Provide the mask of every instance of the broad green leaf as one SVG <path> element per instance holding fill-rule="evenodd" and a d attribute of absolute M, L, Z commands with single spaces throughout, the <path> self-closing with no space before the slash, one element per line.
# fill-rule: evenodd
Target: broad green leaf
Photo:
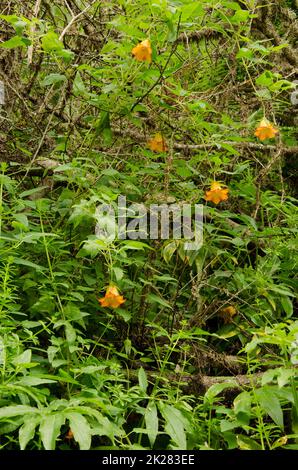
<path fill-rule="evenodd" d="M 234 387 L 236 384 L 235 380 L 232 379 L 228 382 L 222 383 L 218 383 L 214 384 L 209 388 L 205 394 L 204 398 L 204 402 L 211 401 L 211 403 L 214 399 L 216 397 L 224 390 L 228 388 Z"/>
<path fill-rule="evenodd" d="M 252 15 L 251 15 L 249 10 L 244 10 L 240 9 L 235 12 L 235 14 L 230 19 L 231 23 L 235 23 L 238 24 L 242 22 L 246 22 Z"/>
<path fill-rule="evenodd" d="M 71 324 L 72 323 L 66 322 L 65 327 L 65 331 L 66 341 L 67 341 L 69 345 L 73 345 L 76 339 L 76 332 L 74 328 Z"/>
<path fill-rule="evenodd" d="M 278 372 L 278 370 L 276 369 L 269 369 L 263 373 L 261 382 L 262 386 L 274 381 L 275 378 Z"/>
<path fill-rule="evenodd" d="M 31 376 L 26 376 L 21 378 L 16 382 L 15 383 L 23 385 L 31 386 L 35 386 L 40 385 L 51 383 L 55 383 L 55 380 L 48 379 Z"/>
<path fill-rule="evenodd" d="M 138 372 L 138 377 L 139 385 L 142 391 L 145 392 L 146 392 L 148 385 L 148 383 L 146 373 L 143 367 L 141 367 Z"/>
<path fill-rule="evenodd" d="M 153 401 L 149 401 L 144 415 L 145 419 L 146 428 L 149 440 L 151 446 L 152 448 L 154 444 L 158 433 L 158 424 L 159 424 L 158 420 L 157 409 L 155 404 Z"/>
<path fill-rule="evenodd" d="M 57 73 L 53 73 L 48 75 L 47 75 L 41 83 L 41 86 L 50 86 L 50 85 L 63 82 L 67 80 L 66 76 L 62 74 Z"/>
<path fill-rule="evenodd" d="M 41 43 L 42 47 L 46 52 L 53 51 L 62 51 L 63 47 L 63 43 L 59 40 L 58 36 L 55 32 L 51 31 L 48 31 L 43 37 Z"/>
<path fill-rule="evenodd" d="M 152 304 L 157 303 L 167 308 L 172 308 L 170 304 L 167 301 L 160 297 L 155 294 L 150 293 L 150 294 L 147 295 L 147 301 Z"/>
<path fill-rule="evenodd" d="M 53 414 L 42 417 L 39 428 L 40 436 L 45 450 L 54 450 L 55 448 L 57 439 L 60 433 L 61 426 L 65 423 L 65 416 L 61 413 L 57 413 Z"/>
<path fill-rule="evenodd" d="M 38 408 L 28 406 L 24 405 L 14 405 L 12 406 L 7 406 L 0 408 L 0 419 L 5 418 L 9 418 L 22 415 L 28 414 L 39 413 L 39 412 Z"/>
<path fill-rule="evenodd" d="M 81 450 L 89 450 L 91 445 L 91 430 L 88 422 L 86 418 L 81 414 L 77 412 L 65 412 L 65 416 L 69 421 L 69 426 L 73 433 L 75 441 L 79 444 Z"/>
<path fill-rule="evenodd" d="M 114 274 L 117 281 L 121 280 L 122 279 L 124 275 L 124 271 L 120 268 L 116 267 L 113 267 L 112 270 Z"/>
<path fill-rule="evenodd" d="M 238 445 L 241 450 L 262 450 L 262 449 L 261 445 L 254 440 L 247 436 L 243 435 L 238 435 L 237 437 L 237 441 Z"/>
<path fill-rule="evenodd" d="M 279 427 L 283 428 L 284 425 L 283 420 L 283 414 L 281 406 L 278 398 L 273 391 L 269 386 L 265 386 L 255 391 L 256 395 L 261 407 L 271 418 Z"/>
<path fill-rule="evenodd" d="M 188 4 L 184 5 L 180 8 L 181 16 L 181 22 L 192 21 L 193 21 L 199 16 L 203 15 L 204 10 L 203 9 L 202 2 L 200 1 L 195 1 L 197 2 L 192 2 Z"/>
<path fill-rule="evenodd" d="M 14 37 L 4 42 L 0 43 L 0 47 L 8 49 L 10 49 L 18 47 L 25 47 L 28 45 L 30 45 L 30 41 L 28 39 L 18 36 L 14 36 Z"/>
<path fill-rule="evenodd" d="M 92 426 L 91 434 L 93 435 L 102 436 L 106 436 L 110 438 L 113 443 L 116 436 L 121 436 L 125 435 L 125 433 L 123 429 L 112 422 L 106 417 L 100 417 L 102 418 L 97 417 L 97 422 L 96 424 Z"/>
<path fill-rule="evenodd" d="M 295 294 L 294 294 L 285 287 L 281 286 L 270 285 L 268 288 L 268 289 L 281 295 L 286 296 L 295 297 Z"/>
<path fill-rule="evenodd" d="M 164 246 L 164 247 L 162 251 L 163 256 L 166 263 L 169 263 L 173 255 L 177 249 L 178 247 L 177 243 L 175 240 L 168 243 Z"/>
<path fill-rule="evenodd" d="M 28 364 L 31 362 L 32 352 L 30 349 L 28 349 L 23 352 L 23 353 L 18 356 L 14 358 L 13 363 L 15 365 L 24 364 Z"/>
<path fill-rule="evenodd" d="M 281 388 L 290 383 L 291 382 L 290 378 L 296 375 L 296 371 L 293 369 L 288 369 L 280 368 L 278 371 L 277 379 L 278 387 Z"/>
<path fill-rule="evenodd" d="M 19 442 L 21 450 L 25 449 L 29 441 L 33 438 L 35 434 L 35 430 L 40 421 L 40 417 L 36 417 L 32 416 L 34 417 L 27 417 L 25 422 L 24 423 L 19 429 Z"/>
<path fill-rule="evenodd" d="M 170 436 L 172 440 L 179 449 L 180 450 L 186 450 L 187 448 L 186 439 L 186 435 L 184 427 L 185 422 L 185 418 L 182 414 L 180 410 L 177 409 L 173 406 L 162 403 L 159 403 L 159 408 L 162 415 L 165 420 L 165 432 Z"/>
<path fill-rule="evenodd" d="M 238 420 L 247 425 L 249 424 L 251 413 L 251 400 L 252 402 L 251 393 L 245 391 L 241 393 L 234 399 L 234 410 Z"/>
<path fill-rule="evenodd" d="M 128 240 L 124 240 L 122 243 L 123 245 L 121 249 L 141 250 L 145 249 L 144 248 L 148 249 L 152 249 L 150 246 L 145 243 L 138 241 Z"/>
<path fill-rule="evenodd" d="M 73 91 L 76 97 L 77 96 L 82 96 L 88 98 L 89 96 L 89 94 L 82 79 L 81 75 L 78 71 L 73 82 Z"/>
<path fill-rule="evenodd" d="M 47 269 L 43 266 L 38 265 L 34 263 L 33 263 L 30 261 L 20 258 L 14 258 L 13 262 L 14 264 L 26 266 L 38 270 L 36 271 L 41 271 Z"/>
<path fill-rule="evenodd" d="M 283 309 L 286 314 L 286 318 L 290 318 L 293 314 L 293 303 L 289 297 L 285 296 L 281 296 L 280 301 Z"/>

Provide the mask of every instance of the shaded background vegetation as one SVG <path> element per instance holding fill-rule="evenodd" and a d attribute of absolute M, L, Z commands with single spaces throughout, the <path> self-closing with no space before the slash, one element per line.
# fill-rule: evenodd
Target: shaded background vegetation
<path fill-rule="evenodd" d="M 23 3 L 7 0 L 2 7 L 0 22 L 0 78 L 5 86 L 5 100 L 0 113 L 0 230 L 0 365 L 2 377 L 0 404 L 0 444 L 4 449 L 27 448 L 157 448 L 272 449 L 276 447 L 296 448 L 298 403 L 296 370 L 298 329 L 295 296 L 297 285 L 297 101 L 295 87 L 297 75 L 297 1 L 289 1 L 141 1 L 40 1 Z M 130 203 L 204 203 L 204 247 L 190 254 L 184 250 L 184 241 L 145 240 L 99 243 L 93 232 L 97 221 L 96 206 L 101 203 L 116 204 L 118 195 L 125 195 Z M 127 302 L 116 311 L 100 307 L 98 302 L 109 282 L 116 283 Z M 229 187 L 229 199 L 216 206 L 203 198 L 214 178 Z M 277 138 L 263 143 L 254 138 L 255 129 L 264 115 L 280 130 Z M 133 47 L 149 36 L 154 54 L 151 64 L 139 62 L 130 54 Z M 169 150 L 154 154 L 146 143 L 159 131 L 165 137 Z"/>

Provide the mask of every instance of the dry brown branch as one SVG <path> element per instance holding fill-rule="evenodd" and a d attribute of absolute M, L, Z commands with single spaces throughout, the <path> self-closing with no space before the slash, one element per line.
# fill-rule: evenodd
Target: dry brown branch
<path fill-rule="evenodd" d="M 262 378 L 265 372 L 257 372 L 250 374 L 242 374 L 231 376 L 210 376 L 198 374 L 189 375 L 187 374 L 164 374 L 162 375 L 157 372 L 149 371 L 147 369 L 146 374 L 153 382 L 156 380 L 160 381 L 161 380 L 185 384 L 194 393 L 200 395 L 204 394 L 213 384 L 224 383 L 230 384 L 229 389 L 238 389 L 250 387 L 257 387 L 261 385 Z M 134 381 L 137 380 L 138 375 L 138 371 L 131 369 L 128 374 L 130 379 Z"/>
<path fill-rule="evenodd" d="M 173 142 L 173 148 L 177 150 L 186 151 L 190 151 L 207 150 L 214 149 L 219 150 L 220 148 L 225 149 L 220 145 L 230 145 L 236 148 L 242 149 L 247 149 L 261 151 L 279 151 L 283 154 L 298 154 L 298 146 L 289 147 L 285 146 L 267 145 L 251 142 L 246 142 L 224 141 L 220 142 L 197 144 L 188 144 Z M 143 142 L 147 140 L 146 136 L 142 135 L 138 132 L 133 130 L 124 130 L 117 128 L 113 128 L 113 132 L 117 135 L 129 137 L 139 142 Z"/>

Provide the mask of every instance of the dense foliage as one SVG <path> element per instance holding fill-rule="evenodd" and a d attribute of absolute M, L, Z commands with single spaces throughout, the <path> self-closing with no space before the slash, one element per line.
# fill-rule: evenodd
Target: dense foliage
<path fill-rule="evenodd" d="M 0 449 L 253 449 L 298 448 L 298 323 L 295 299 L 297 288 L 297 101 L 297 1 L 293 0 L 200 0 L 111 1 L 101 0 L 2 0 L 0 26 L 0 79 L 3 86 L 0 109 Z M 95 227 L 112 224 L 109 214 L 105 217 L 96 210 L 101 203 L 116 207 L 120 194 L 130 203 L 204 205 L 204 243 L 196 250 L 188 251 L 184 239 L 112 239 L 96 232 Z"/>

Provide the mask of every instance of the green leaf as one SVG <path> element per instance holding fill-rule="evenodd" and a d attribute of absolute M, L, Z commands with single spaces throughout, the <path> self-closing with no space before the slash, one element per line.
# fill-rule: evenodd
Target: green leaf
<path fill-rule="evenodd" d="M 281 286 L 270 285 L 268 288 L 269 290 L 277 293 L 281 295 L 286 296 L 295 297 L 295 294 L 294 294 L 285 287 Z"/>
<path fill-rule="evenodd" d="M 234 401 L 234 410 L 237 417 L 238 421 L 245 425 L 248 425 L 250 420 L 251 412 L 251 394 L 248 392 L 244 391 L 237 396 Z"/>
<path fill-rule="evenodd" d="M 144 248 L 148 249 L 152 249 L 150 246 L 145 243 L 138 241 L 129 240 L 125 240 L 121 243 L 123 244 L 122 249 L 141 250 L 145 249 Z"/>
<path fill-rule="evenodd" d="M 48 31 L 43 37 L 41 43 L 43 50 L 47 52 L 56 51 L 62 51 L 64 46 L 63 45 L 63 44 L 59 39 L 58 35 L 54 32 L 52 31 Z"/>
<path fill-rule="evenodd" d="M 270 86 L 273 82 L 273 75 L 271 71 L 267 70 L 266 69 L 256 80 L 256 84 L 260 86 L 264 86 L 266 87 Z"/>
<path fill-rule="evenodd" d="M 29 349 L 27 349 L 21 354 L 13 359 L 13 361 L 12 361 L 14 365 L 24 364 L 28 364 L 31 363 L 32 351 Z"/>
<path fill-rule="evenodd" d="M 73 433 L 75 441 L 79 443 L 80 450 L 89 450 L 91 445 L 91 430 L 88 422 L 85 417 L 81 414 L 76 412 L 65 412 L 65 416 L 69 421 L 69 426 Z"/>
<path fill-rule="evenodd" d="M 157 409 L 155 404 L 153 401 L 149 401 L 144 415 L 147 433 L 151 447 L 153 447 L 154 444 L 158 433 L 158 420 Z"/>
<path fill-rule="evenodd" d="M 81 75 L 78 71 L 73 82 L 73 91 L 76 97 L 77 96 L 89 97 L 89 94 L 82 79 Z"/>
<path fill-rule="evenodd" d="M 159 403 L 159 408 L 162 415 L 165 420 L 165 432 L 170 436 L 172 440 L 177 446 L 181 450 L 186 450 L 187 448 L 186 439 L 186 435 L 184 427 L 185 422 L 185 418 L 182 414 L 180 410 L 177 409 L 173 406 L 162 403 Z"/>
<path fill-rule="evenodd" d="M 5 418 L 9 418 L 17 416 L 24 415 L 30 413 L 38 413 L 39 411 L 37 408 L 24 405 L 14 405 L 12 406 L 7 406 L 0 408 L 0 419 Z"/>
<path fill-rule="evenodd" d="M 198 2 L 192 2 L 188 4 L 184 5 L 180 8 L 181 14 L 181 22 L 185 22 L 189 20 L 190 20 L 194 21 L 196 17 L 201 16 L 203 16 L 203 6 L 201 1 L 196 1 Z"/>
<path fill-rule="evenodd" d="M 23 450 L 25 449 L 29 441 L 33 438 L 35 434 L 35 430 L 40 421 L 39 417 L 33 417 L 35 416 L 31 417 L 27 417 L 25 422 L 19 429 L 19 439 L 20 449 Z"/>
<path fill-rule="evenodd" d="M 212 402 L 214 399 L 216 397 L 224 390 L 228 388 L 230 388 L 236 385 L 236 383 L 234 379 L 231 379 L 230 382 L 220 383 L 213 384 L 207 391 L 205 394 L 204 398 L 204 402 Z"/>
<path fill-rule="evenodd" d="M 145 392 L 146 392 L 148 385 L 148 383 L 146 373 L 142 366 L 138 372 L 138 377 L 139 385 L 142 391 Z"/>
<path fill-rule="evenodd" d="M 177 243 L 175 240 L 168 243 L 164 246 L 164 247 L 162 251 L 163 256 L 166 263 L 169 263 L 173 255 L 177 249 L 178 247 Z"/>
<path fill-rule="evenodd" d="M 278 371 L 277 379 L 278 387 L 281 388 L 290 383 L 291 383 L 291 377 L 293 377 L 296 375 L 296 371 L 293 369 L 288 369 L 280 368 Z"/>
<path fill-rule="evenodd" d="M 62 413 L 58 413 L 42 417 L 42 419 L 39 428 L 40 436 L 45 450 L 54 450 L 58 436 L 59 436 L 61 427 L 65 422 L 65 417 Z"/>
<path fill-rule="evenodd" d="M 122 279 L 124 275 L 124 271 L 121 268 L 117 267 L 112 267 L 112 271 L 114 274 L 117 281 L 121 280 Z"/>
<path fill-rule="evenodd" d="M 30 41 L 28 39 L 18 36 L 14 36 L 14 37 L 2 43 L 0 43 L 0 47 L 8 49 L 10 49 L 18 47 L 25 47 L 28 45 L 30 45 Z"/>
<path fill-rule="evenodd" d="M 6 351 L 4 342 L 2 337 L 0 337 L 0 365 L 3 365 L 6 359 Z"/>
<path fill-rule="evenodd" d="M 280 301 L 283 309 L 286 314 L 286 318 L 290 318 L 293 314 L 293 303 L 289 297 L 281 296 Z"/>
<path fill-rule="evenodd" d="M 101 418 L 97 417 L 97 423 L 92 426 L 92 430 L 91 431 L 92 435 L 102 436 L 106 436 L 110 438 L 113 443 L 114 441 L 115 436 L 121 436 L 125 435 L 125 433 L 122 428 L 118 427 L 114 422 L 109 421 L 107 417 L 102 416 Z"/>
<path fill-rule="evenodd" d="M 43 81 L 41 82 L 41 86 L 49 86 L 53 84 L 64 82 L 67 80 L 66 76 L 62 74 L 56 73 L 52 73 L 45 77 Z"/>
<path fill-rule="evenodd" d="M 283 414 L 281 406 L 278 398 L 270 387 L 271 386 L 265 386 L 255 391 L 256 395 L 261 407 L 281 429 L 284 425 L 283 420 Z"/>
<path fill-rule="evenodd" d="M 252 15 L 251 15 L 249 10 L 244 10 L 240 9 L 235 12 L 235 14 L 230 19 L 231 23 L 233 23 L 238 24 L 242 22 L 246 22 Z"/>
<path fill-rule="evenodd" d="M 26 260 L 21 258 L 14 258 L 13 261 L 14 264 L 21 265 L 25 266 L 30 267 L 39 271 L 45 270 L 45 267 L 41 266 L 31 262 L 31 261 Z"/>
<path fill-rule="evenodd" d="M 66 322 L 65 325 L 65 331 L 66 341 L 67 341 L 69 345 L 73 345 L 75 343 L 76 337 L 76 331 L 71 324 L 72 323 Z"/>
<path fill-rule="evenodd" d="M 152 304 L 157 303 L 167 308 L 172 308 L 170 304 L 167 301 L 160 297 L 155 294 L 151 294 L 151 293 L 147 295 L 147 298 L 148 302 Z"/>
<path fill-rule="evenodd" d="M 51 383 L 55 383 L 55 380 L 48 379 L 31 376 L 26 376 L 21 378 L 16 382 L 13 383 L 30 386 L 34 386 L 46 384 Z"/>
<path fill-rule="evenodd" d="M 247 436 L 242 435 L 238 435 L 237 438 L 237 443 L 240 449 L 243 450 L 262 450 L 262 448 L 260 444 L 259 444 L 254 440 Z"/>

